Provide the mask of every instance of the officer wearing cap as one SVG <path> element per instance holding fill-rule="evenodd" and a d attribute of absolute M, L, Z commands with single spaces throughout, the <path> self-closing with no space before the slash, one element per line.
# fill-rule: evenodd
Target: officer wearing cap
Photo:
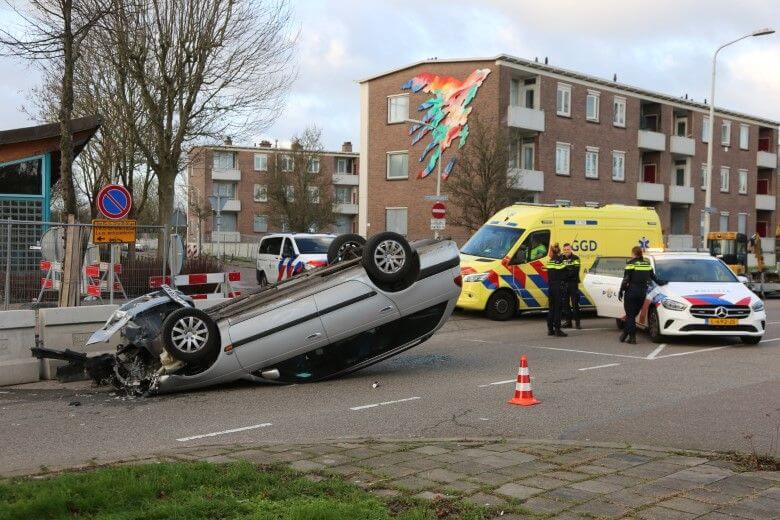
<path fill-rule="evenodd" d="M 563 244 L 563 259 L 565 267 L 564 272 L 564 284 L 565 294 L 563 300 L 563 309 L 562 314 L 566 321 L 562 326 L 564 328 L 571 328 L 573 319 L 576 329 L 581 329 L 579 307 L 579 299 L 580 265 L 581 267 L 580 259 L 577 255 L 573 253 L 571 245 L 568 243 Z"/>
<path fill-rule="evenodd" d="M 624 275 L 618 295 L 618 299 L 624 303 L 624 309 L 626 313 L 626 318 L 623 330 L 619 339 L 621 343 L 626 341 L 631 344 L 636 344 L 636 317 L 639 313 L 646 298 L 649 283 L 653 281 L 659 285 L 666 285 L 667 282 L 657 278 L 649 261 L 643 257 L 643 251 L 641 247 L 636 246 L 632 248 L 632 259 L 628 261 L 624 270 Z"/>
<path fill-rule="evenodd" d="M 568 335 L 561 330 L 561 312 L 563 303 L 565 278 L 564 271 L 566 267 L 563 256 L 560 253 L 560 248 L 557 242 L 550 247 L 549 257 L 546 262 L 545 266 L 547 271 L 549 292 L 548 297 L 548 312 L 547 316 L 548 336 L 566 337 Z"/>

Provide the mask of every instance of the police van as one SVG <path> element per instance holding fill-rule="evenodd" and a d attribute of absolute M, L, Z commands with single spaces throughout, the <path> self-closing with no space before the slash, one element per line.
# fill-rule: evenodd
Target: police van
<path fill-rule="evenodd" d="M 588 270 L 597 256 L 629 256 L 632 247 L 638 245 L 644 248 L 663 247 L 662 232 L 658 216 L 653 208 L 618 205 L 607 205 L 599 207 L 566 207 L 551 205 L 519 203 L 499 211 L 475 233 L 461 249 L 461 269 L 463 277 L 463 287 L 457 305 L 461 309 L 483 311 L 487 317 L 496 320 L 508 320 L 521 311 L 546 309 L 548 305 L 548 287 L 545 263 L 550 245 L 570 243 L 575 254 L 580 257 L 582 271 Z M 592 300 L 580 286 L 580 307 L 593 306 Z"/>

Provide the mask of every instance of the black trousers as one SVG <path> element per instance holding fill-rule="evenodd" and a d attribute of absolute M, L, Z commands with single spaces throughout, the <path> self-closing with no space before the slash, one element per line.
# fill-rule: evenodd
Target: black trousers
<path fill-rule="evenodd" d="M 565 291 L 565 283 L 554 281 L 549 283 L 549 289 L 547 322 L 548 330 L 551 331 L 555 331 L 560 330 L 561 324 L 561 318 L 562 308 Z"/>
<path fill-rule="evenodd" d="M 578 282 L 567 282 L 565 285 L 566 290 L 562 314 L 567 321 L 580 322 L 579 303 L 579 297 Z"/>
<path fill-rule="evenodd" d="M 636 316 L 640 313 L 646 297 L 646 290 L 636 291 L 629 290 L 625 293 L 623 302 L 626 315 L 625 325 L 624 331 L 631 335 L 634 335 L 636 331 Z"/>

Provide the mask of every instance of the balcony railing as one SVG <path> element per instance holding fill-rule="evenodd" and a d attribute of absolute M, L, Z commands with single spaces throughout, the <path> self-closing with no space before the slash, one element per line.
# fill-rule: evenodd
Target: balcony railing
<path fill-rule="evenodd" d="M 637 185 L 637 199 L 642 201 L 663 202 L 664 200 L 664 184 L 656 183 L 638 182 Z"/>
<path fill-rule="evenodd" d="M 508 109 L 507 122 L 508 126 L 532 131 L 543 132 L 545 129 L 545 116 L 544 111 L 520 106 L 509 105 Z"/>
<path fill-rule="evenodd" d="M 638 147 L 643 150 L 664 151 L 666 148 L 666 137 L 663 133 L 646 130 L 638 130 Z"/>
<path fill-rule="evenodd" d="M 358 214 L 358 204 L 352 203 L 337 203 L 334 208 L 334 212 L 339 214 L 356 215 Z"/>
<path fill-rule="evenodd" d="M 694 191 L 693 187 L 673 185 L 669 187 L 669 203 L 694 204 Z"/>
<path fill-rule="evenodd" d="M 333 174 L 333 184 L 338 185 L 342 185 L 355 186 L 359 185 L 359 175 L 347 174 Z"/>
<path fill-rule="evenodd" d="M 778 158 L 776 153 L 772 153 L 764 151 L 757 151 L 757 166 L 763 168 L 770 168 L 774 169 L 778 167 Z"/>
<path fill-rule="evenodd" d="M 241 174 L 240 170 L 236 169 L 213 169 L 212 172 L 212 179 L 218 181 L 241 181 Z"/>
<path fill-rule="evenodd" d="M 544 173 L 541 171 L 517 168 L 510 168 L 508 171 L 508 187 L 514 189 L 538 192 L 544 191 Z"/>
<path fill-rule="evenodd" d="M 670 152 L 674 154 L 689 156 L 693 156 L 695 153 L 695 140 L 691 138 L 674 135 L 670 137 Z"/>
<path fill-rule="evenodd" d="M 237 199 L 226 199 L 223 203 L 221 211 L 224 212 L 241 212 L 241 201 Z"/>
<path fill-rule="evenodd" d="M 755 206 L 757 210 L 772 211 L 776 210 L 776 197 L 772 195 L 768 195 L 756 194 Z"/>

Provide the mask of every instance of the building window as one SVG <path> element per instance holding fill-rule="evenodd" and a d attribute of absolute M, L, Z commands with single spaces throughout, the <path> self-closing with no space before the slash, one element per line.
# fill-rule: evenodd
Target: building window
<path fill-rule="evenodd" d="M 688 124 L 688 120 L 686 116 L 680 116 L 675 118 L 675 136 L 686 137 L 688 136 L 687 128 Z"/>
<path fill-rule="evenodd" d="M 739 213 L 738 216 L 738 227 L 737 232 L 742 234 L 746 234 L 748 214 L 746 213 Z"/>
<path fill-rule="evenodd" d="M 8 163 L 0 166 L 0 193 L 14 195 L 36 195 L 40 196 L 44 193 L 43 180 L 43 161 L 39 158 Z M 9 218 L 8 213 L 2 218 Z"/>
<path fill-rule="evenodd" d="M 613 151 L 612 162 L 612 179 L 615 181 L 625 181 L 625 159 L 626 155 L 625 152 L 619 151 Z"/>
<path fill-rule="evenodd" d="M 521 101 L 520 97 L 521 93 L 521 80 L 517 79 L 512 79 L 510 82 L 510 105 L 515 106 L 521 106 Z"/>
<path fill-rule="evenodd" d="M 719 225 L 719 231 L 728 231 L 729 229 L 729 212 L 721 212 L 720 214 Z"/>
<path fill-rule="evenodd" d="M 738 194 L 747 194 L 747 177 L 748 173 L 746 169 L 742 169 L 738 171 Z"/>
<path fill-rule="evenodd" d="M 704 116 L 706 117 L 703 117 L 702 130 L 702 137 L 701 135 L 702 142 L 706 143 L 709 142 L 710 124 L 710 122 L 709 117 Z"/>
<path fill-rule="evenodd" d="M 341 204 L 349 204 L 353 203 L 352 196 L 353 189 L 349 187 L 342 187 L 340 186 L 335 188 L 335 202 Z"/>
<path fill-rule="evenodd" d="M 233 152 L 229 152 L 215 151 L 213 155 L 213 170 L 225 170 L 234 169 L 235 165 L 234 158 L 235 160 L 235 155 Z"/>
<path fill-rule="evenodd" d="M 408 152 L 389 152 L 387 155 L 387 179 L 408 179 Z"/>
<path fill-rule="evenodd" d="M 259 233 L 263 233 L 268 231 L 268 219 L 266 215 L 254 215 L 253 227 L 253 231 Z"/>
<path fill-rule="evenodd" d="M 395 232 L 403 235 L 407 235 L 407 217 L 408 209 L 405 207 L 399 207 L 397 208 L 386 208 L 386 230 Z"/>
<path fill-rule="evenodd" d="M 720 172 L 720 192 L 729 192 L 729 181 L 730 167 L 722 166 Z"/>
<path fill-rule="evenodd" d="M 254 184 L 253 195 L 253 200 L 256 202 L 268 202 L 267 191 L 267 186 L 259 184 Z"/>
<path fill-rule="evenodd" d="M 731 131 L 731 122 L 723 120 L 721 128 L 721 144 L 725 146 L 730 145 Z"/>
<path fill-rule="evenodd" d="M 567 199 L 555 199 L 555 204 L 560 207 L 570 207 L 571 205 L 571 200 Z"/>
<path fill-rule="evenodd" d="M 388 114 L 387 123 L 404 123 L 409 117 L 409 97 L 406 93 L 402 95 L 398 95 L 388 96 Z"/>
<path fill-rule="evenodd" d="M 556 170 L 556 174 L 561 175 L 570 175 L 570 154 L 571 148 L 569 144 L 563 143 L 556 143 L 556 155 L 555 160 Z"/>
<path fill-rule="evenodd" d="M 613 103 L 613 125 L 619 127 L 625 127 L 626 123 L 626 99 L 621 97 L 615 96 Z"/>
<path fill-rule="evenodd" d="M 313 157 L 309 159 L 308 164 L 308 172 L 311 173 L 319 173 L 320 169 L 320 161 L 319 157 Z"/>
<path fill-rule="evenodd" d="M 597 208 L 600 207 L 600 203 L 596 201 L 585 201 L 584 206 L 585 204 L 585 207 L 593 208 Z"/>
<path fill-rule="evenodd" d="M 222 199 L 235 199 L 236 184 L 229 182 L 222 182 L 214 181 L 212 184 L 212 195 L 219 197 Z"/>
<path fill-rule="evenodd" d="M 707 188 L 707 166 L 705 162 L 704 164 L 702 164 L 700 172 L 701 172 L 701 190 L 706 190 Z"/>
<path fill-rule="evenodd" d="M 285 197 L 288 202 L 293 202 L 294 200 L 294 186 L 290 185 L 289 185 L 285 187 Z"/>
<path fill-rule="evenodd" d="M 599 149 L 596 147 L 587 147 L 585 157 L 585 177 L 594 179 L 598 178 L 598 169 Z"/>
<path fill-rule="evenodd" d="M 315 204 L 319 204 L 320 200 L 319 189 L 319 187 L 315 186 L 309 186 L 307 187 L 309 198 L 309 202 Z"/>
<path fill-rule="evenodd" d="M 342 174 L 349 173 L 348 170 L 348 160 L 345 158 L 338 158 L 336 162 L 336 173 Z"/>
<path fill-rule="evenodd" d="M 267 154 L 260 154 L 256 153 L 254 156 L 254 171 L 267 171 L 267 164 L 268 158 Z"/>
<path fill-rule="evenodd" d="M 278 157 L 280 168 L 282 172 L 292 172 L 294 169 L 294 161 L 292 157 L 288 155 L 282 155 Z"/>
<path fill-rule="evenodd" d="M 590 121 L 597 122 L 599 121 L 600 93 L 596 91 L 589 90 L 586 99 L 586 119 Z"/>
<path fill-rule="evenodd" d="M 558 83 L 557 88 L 557 114 L 561 116 L 570 117 L 571 115 L 571 86 L 567 84 Z"/>
<path fill-rule="evenodd" d="M 673 181 L 674 185 L 679 186 L 687 186 L 686 178 L 687 168 L 687 160 L 674 161 L 674 176 Z"/>
<path fill-rule="evenodd" d="M 742 124 L 740 125 L 739 144 L 740 148 L 744 150 L 748 150 L 749 146 L 749 125 Z"/>

